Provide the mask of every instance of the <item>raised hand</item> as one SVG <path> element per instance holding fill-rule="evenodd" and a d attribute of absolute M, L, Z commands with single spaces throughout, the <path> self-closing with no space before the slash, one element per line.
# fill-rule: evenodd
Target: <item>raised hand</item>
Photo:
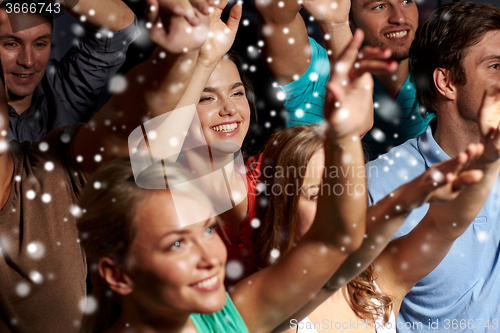
<path fill-rule="evenodd" d="M 215 0 L 156 0 L 166 13 L 170 13 L 174 15 L 186 18 L 191 25 L 195 26 L 201 23 L 195 8 L 202 14 L 207 15 L 210 13 L 210 6 L 213 6 L 215 4 Z"/>
<path fill-rule="evenodd" d="M 485 149 L 483 158 L 483 162 L 488 163 L 497 161 L 500 157 L 500 83 L 492 86 L 487 89 L 483 98 L 482 105 L 478 115 L 478 123 L 482 137 L 482 141 L 485 145 Z"/>
<path fill-rule="evenodd" d="M 408 189 L 401 205 L 401 209 L 405 211 L 409 211 L 425 203 L 431 203 L 431 204 L 448 202 L 457 198 L 464 189 L 479 182 L 483 177 L 483 171 L 475 169 L 470 169 L 471 165 L 479 159 L 483 153 L 485 147 L 481 144 L 470 144 L 465 152 L 461 152 L 455 158 L 440 162 L 434 165 L 427 170 L 423 174 L 404 186 Z"/>
<path fill-rule="evenodd" d="M 179 54 L 178 53 L 196 50 L 206 41 L 208 33 L 209 16 L 204 14 L 191 6 L 190 8 L 194 14 L 190 16 L 186 15 L 186 18 L 181 14 L 186 12 L 185 8 L 180 5 L 184 2 L 177 2 L 161 0 L 147 0 L 146 5 L 146 23 L 149 30 L 150 39 L 158 46 L 171 53 Z M 194 21 L 196 26 L 192 26 Z"/>
<path fill-rule="evenodd" d="M 199 57 L 199 61 L 207 65 L 216 63 L 221 59 L 223 55 L 227 53 L 231 47 L 234 41 L 242 14 L 242 6 L 238 3 L 233 6 L 230 12 L 229 17 L 225 24 L 221 19 L 222 13 L 228 2 L 228 0 L 220 0 L 210 15 L 209 31 L 207 40 L 200 49 Z"/>
<path fill-rule="evenodd" d="M 332 68 L 331 78 L 327 86 L 327 90 L 324 107 L 324 119 L 329 122 L 337 137 L 343 137 L 349 135 L 361 135 L 364 131 L 367 117 L 371 117 L 373 110 L 372 102 L 373 80 L 369 72 L 385 73 L 389 73 L 397 69 L 397 63 L 394 61 L 387 61 L 391 54 L 391 50 L 382 50 L 376 47 L 365 47 L 358 57 L 358 50 L 362 44 L 364 37 L 364 33 L 358 29 L 355 33 L 351 41 Z"/>

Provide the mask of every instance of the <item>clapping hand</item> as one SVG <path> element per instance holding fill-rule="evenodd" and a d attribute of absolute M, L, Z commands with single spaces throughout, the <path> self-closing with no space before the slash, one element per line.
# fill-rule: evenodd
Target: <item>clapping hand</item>
<path fill-rule="evenodd" d="M 158 46 L 171 53 L 179 54 L 178 53 L 196 50 L 206 41 L 208 33 L 209 15 L 210 10 L 206 1 L 193 1 L 196 5 L 194 8 L 189 1 L 169 0 L 146 0 L 146 26 L 149 30 L 150 39 Z"/>
<path fill-rule="evenodd" d="M 207 65 L 215 64 L 229 51 L 234 41 L 242 14 L 242 6 L 238 3 L 233 6 L 230 12 L 227 22 L 225 24 L 221 19 L 222 13 L 228 2 L 228 0 L 220 0 L 210 15 L 209 31 L 207 40 L 201 48 L 199 55 L 199 61 Z"/>

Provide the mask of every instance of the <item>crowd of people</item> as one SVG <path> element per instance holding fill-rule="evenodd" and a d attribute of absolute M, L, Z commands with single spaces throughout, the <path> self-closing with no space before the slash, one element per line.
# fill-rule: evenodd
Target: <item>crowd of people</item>
<path fill-rule="evenodd" d="M 250 127 L 258 122 L 256 97 L 237 53 L 233 49 L 244 6 L 224 0 L 145 0 L 146 29 L 156 48 L 151 57 L 125 74 L 120 88 L 107 101 L 106 88 L 124 62 L 128 48 L 140 34 L 137 18 L 122 0 L 62 0 L 56 3 L 87 25 L 86 36 L 59 61 L 49 60 L 54 15 L 53 2 L 12 0 L 0 5 L 0 332 L 212 332 L 216 333 L 277 332 L 484 332 L 498 329 L 500 286 L 496 281 L 500 271 L 500 8 L 493 5 L 455 2 L 437 7 L 419 26 L 418 10 L 414 0 L 255 0 L 258 16 L 262 63 L 286 95 L 286 127 L 275 132 L 258 155 L 249 156 Z M 300 11 L 304 9 L 318 24 L 324 39 L 322 44 L 309 37 Z"/>

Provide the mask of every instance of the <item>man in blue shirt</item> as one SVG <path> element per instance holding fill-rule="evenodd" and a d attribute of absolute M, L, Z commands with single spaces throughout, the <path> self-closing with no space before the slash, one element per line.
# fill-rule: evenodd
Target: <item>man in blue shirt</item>
<path fill-rule="evenodd" d="M 374 124 L 370 121 L 366 126 L 367 135 L 362 139 L 372 160 L 397 145 L 422 133 L 432 117 L 423 118 L 419 110 L 408 53 L 418 22 L 418 9 L 413 1 L 388 0 L 378 3 L 367 0 L 348 0 L 337 1 L 327 0 L 302 1 L 290 0 L 268 1 L 257 0 L 256 4 L 260 15 L 260 31 L 264 44 L 263 61 L 287 95 L 285 105 L 287 126 L 322 122 L 322 110 L 325 86 L 330 74 L 329 58 L 334 62 L 352 37 L 351 28 L 362 28 L 366 35 L 364 44 L 392 50 L 392 59 L 398 62 L 398 68 L 394 74 L 382 74 L 374 76 Z M 299 11 L 303 7 L 318 23 L 323 35 L 326 50 L 313 39 L 308 37 L 306 28 Z"/>
<path fill-rule="evenodd" d="M 500 98 L 500 9 L 490 4 L 476 5 L 472 3 L 451 3 L 434 10 L 419 29 L 410 51 L 410 56 L 415 72 L 419 102 L 436 115 L 436 120 L 431 122 L 425 133 L 404 143 L 367 165 L 369 194 L 372 202 L 376 202 L 402 184 L 411 180 L 435 163 L 454 157 L 470 143 L 481 142 L 485 143 L 485 152 L 475 167 L 481 168 L 485 174 L 483 181 L 462 193 L 454 210 L 425 206 L 413 210 L 395 236 L 403 236 L 410 232 L 430 209 L 443 211 L 442 218 L 451 221 L 467 218 L 474 222 L 455 242 L 447 255 L 435 270 L 418 282 L 403 301 L 398 319 L 398 332 L 420 331 L 429 332 L 483 332 L 499 328 L 500 308 L 500 271 L 499 258 L 500 220 L 500 143 L 499 136 L 500 110 L 493 103 Z M 471 207 L 472 202 L 480 202 L 477 197 L 484 197 L 483 207 Z M 415 255 L 424 250 L 426 240 L 422 238 L 421 248 L 415 248 Z M 408 267 L 401 263 L 402 269 L 413 269 Z"/>
<path fill-rule="evenodd" d="M 50 15 L 40 15 L 41 6 L 36 7 L 37 13 L 16 13 L 13 1 L 3 3 L 0 12 L 0 53 L 5 75 L 5 80 L 9 95 L 9 113 L 10 123 L 8 135 L 8 141 L 12 140 L 37 142 L 44 138 L 51 130 L 65 125 L 88 121 L 97 110 L 101 94 L 106 91 L 109 81 L 123 64 L 128 47 L 140 34 L 134 14 L 121 0 L 105 0 L 67 1 L 62 0 L 60 7 L 48 0 L 43 10 L 47 11 L 50 3 L 50 14 L 57 13 L 64 8 L 72 15 L 78 18 L 87 25 L 87 33 L 78 46 L 74 46 L 63 58 L 60 62 L 49 60 L 53 23 Z M 105 31 L 96 30 L 106 27 Z"/>

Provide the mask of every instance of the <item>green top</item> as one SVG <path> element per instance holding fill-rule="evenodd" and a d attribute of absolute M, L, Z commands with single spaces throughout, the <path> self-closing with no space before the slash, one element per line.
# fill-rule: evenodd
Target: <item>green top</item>
<path fill-rule="evenodd" d="M 199 333 L 249 333 L 248 329 L 246 325 L 231 299 L 229 294 L 226 292 L 227 298 L 225 306 L 221 311 L 210 314 L 194 314 L 190 315 L 190 318 L 193 322 L 198 332 Z"/>

